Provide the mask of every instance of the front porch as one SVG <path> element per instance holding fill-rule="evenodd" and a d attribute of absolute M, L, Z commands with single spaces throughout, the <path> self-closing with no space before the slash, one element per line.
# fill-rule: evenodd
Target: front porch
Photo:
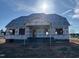
<path fill-rule="evenodd" d="M 52 34 L 49 33 L 51 32 L 50 29 L 50 25 L 30 25 L 32 26 L 27 26 L 29 29 L 29 35 L 28 36 L 33 38 L 38 37 L 48 37 Z"/>

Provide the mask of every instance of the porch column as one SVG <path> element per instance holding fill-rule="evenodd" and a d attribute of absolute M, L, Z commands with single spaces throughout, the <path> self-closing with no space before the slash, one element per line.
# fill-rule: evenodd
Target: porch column
<path fill-rule="evenodd" d="M 50 49 L 51 47 L 51 42 L 52 32 L 51 34 L 52 30 L 52 23 L 50 23 Z"/>

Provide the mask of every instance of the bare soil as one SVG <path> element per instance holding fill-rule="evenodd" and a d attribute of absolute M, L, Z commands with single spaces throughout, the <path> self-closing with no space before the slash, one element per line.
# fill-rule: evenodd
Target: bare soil
<path fill-rule="evenodd" d="M 24 45 L 23 43 L 19 44 L 20 43 L 13 43 L 15 42 L 11 43 L 5 43 L 5 39 L 1 37 L 0 40 L 0 58 L 79 58 L 79 39 L 77 38 L 72 38 L 71 37 L 70 42 L 68 42 L 60 43 L 62 42 L 58 43 L 59 42 L 55 43 L 57 42 L 52 42 L 50 46 L 50 43 L 46 44 L 45 43 L 39 44 L 36 43 L 27 45 L 28 44 Z"/>
<path fill-rule="evenodd" d="M 71 38 L 70 41 L 72 43 L 79 44 L 79 38 Z"/>
<path fill-rule="evenodd" d="M 77 44 L 76 44 L 69 42 L 70 43 L 67 42 L 65 43 L 52 43 L 51 47 L 50 45 L 41 44 L 40 46 L 38 45 L 39 46 L 31 45 L 26 45 L 15 43 L 9 43 L 1 44 L 0 47 L 0 57 L 3 58 L 78 58 L 79 56 L 79 45 Z"/>

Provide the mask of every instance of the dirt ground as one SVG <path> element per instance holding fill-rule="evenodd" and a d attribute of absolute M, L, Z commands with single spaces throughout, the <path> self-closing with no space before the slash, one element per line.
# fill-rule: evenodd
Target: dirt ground
<path fill-rule="evenodd" d="M 13 43 L 8 43 L 0 44 L 0 58 L 79 58 L 79 44 L 75 44 L 74 42 L 76 41 L 73 40 L 69 42 L 59 43 L 52 43 L 50 47 L 50 44 L 46 45 L 45 43 L 40 45 L 34 44 L 36 45 L 28 45 Z M 77 39 L 76 40 L 77 42 Z"/>
<path fill-rule="evenodd" d="M 29 46 L 25 45 L 25 47 L 22 43 L 21 45 L 16 43 L 4 43 L 6 44 L 1 44 L 0 47 L 0 57 L 3 58 L 75 58 L 79 57 L 79 45 L 74 44 L 70 43 L 56 44 L 55 43 L 50 46 L 47 46 L 43 45 L 35 47 L 31 46 Z"/>
<path fill-rule="evenodd" d="M 70 42 L 75 44 L 79 44 L 79 38 L 70 38 Z"/>
<path fill-rule="evenodd" d="M 0 36 L 0 44 L 4 44 L 6 41 L 6 39 L 4 37 Z"/>

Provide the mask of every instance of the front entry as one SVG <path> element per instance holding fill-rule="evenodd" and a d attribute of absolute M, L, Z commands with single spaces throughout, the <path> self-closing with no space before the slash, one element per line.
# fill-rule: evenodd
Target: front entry
<path fill-rule="evenodd" d="M 49 45 L 50 39 L 50 33 L 49 35 L 50 31 L 48 30 L 50 30 L 49 26 L 29 26 L 29 38 L 28 36 L 27 41 L 28 47 L 29 45 L 33 47 L 37 47 L 45 45 Z M 53 39 L 52 37 L 51 39 Z M 47 32 L 49 33 L 46 33 Z M 46 34 L 47 34 L 47 35 L 46 36 Z"/>
<path fill-rule="evenodd" d="M 29 26 L 29 37 L 35 38 L 40 37 L 49 37 L 49 34 L 50 30 L 49 26 Z"/>
<path fill-rule="evenodd" d="M 33 27 L 32 32 L 32 37 L 34 40 L 36 36 L 35 33 L 36 31 Z"/>

